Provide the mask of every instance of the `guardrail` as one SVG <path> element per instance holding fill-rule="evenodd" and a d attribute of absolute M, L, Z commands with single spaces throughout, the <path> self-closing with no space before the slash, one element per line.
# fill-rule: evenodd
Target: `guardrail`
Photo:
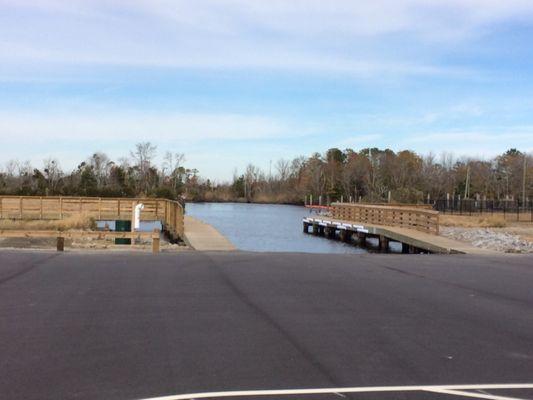
<path fill-rule="evenodd" d="M 0 219 L 37 220 L 59 220 L 78 215 L 85 215 L 100 220 L 131 220 L 133 211 L 137 204 L 141 203 L 145 206 L 141 213 L 141 220 L 160 220 L 163 224 L 165 229 L 173 236 L 182 238 L 184 234 L 184 208 L 179 202 L 167 199 L 151 198 L 103 198 L 97 197 L 33 196 L 0 196 Z"/>
<path fill-rule="evenodd" d="M 375 205 L 367 205 L 348 203 L 332 203 L 332 217 L 337 219 L 362 223 L 387 226 L 393 226 L 417 230 L 427 233 L 439 235 L 439 212 L 419 208 L 415 208 Z"/>

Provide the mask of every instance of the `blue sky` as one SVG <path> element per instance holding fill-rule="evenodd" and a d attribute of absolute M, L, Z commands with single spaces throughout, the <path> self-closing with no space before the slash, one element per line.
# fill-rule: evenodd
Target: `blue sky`
<path fill-rule="evenodd" d="M 166 151 L 186 153 L 186 166 L 198 168 L 202 176 L 223 180 L 230 179 L 235 168 L 242 171 L 249 161 L 268 170 L 269 161 L 309 154 L 333 147 L 361 149 L 370 146 L 409 149 L 422 153 L 452 152 L 457 156 L 491 157 L 511 147 L 533 152 L 533 2 L 518 0 L 375 0 L 371 2 L 340 0 L 194 0 L 66 1 L 0 0 L 0 166 L 11 159 L 30 160 L 39 167 L 47 157 L 56 157 L 67 171 L 95 151 L 104 151 L 114 159 L 127 155 L 137 141 L 150 141 L 158 146 L 158 162 Z"/>

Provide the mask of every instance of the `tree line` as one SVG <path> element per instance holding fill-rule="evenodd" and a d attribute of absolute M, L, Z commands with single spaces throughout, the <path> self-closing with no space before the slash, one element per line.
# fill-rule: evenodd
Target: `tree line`
<path fill-rule="evenodd" d="M 58 160 L 52 158 L 44 160 L 42 168 L 35 167 L 29 161 L 21 162 L 17 160 L 9 160 L 0 170 L 0 194 L 9 195 L 23 195 L 52 196 L 56 195 L 73 196 L 128 197 L 144 196 L 176 199 L 187 190 L 186 185 L 194 185 L 198 178 L 198 171 L 194 169 L 186 169 L 183 164 L 185 158 L 182 153 L 165 153 L 163 164 L 159 167 L 154 163 L 157 147 L 148 142 L 136 144 L 134 149 L 127 157 L 123 157 L 116 161 L 111 160 L 105 153 L 96 152 L 70 172 L 63 171 Z"/>
<path fill-rule="evenodd" d="M 52 159 L 45 160 L 42 168 L 36 168 L 28 162 L 8 161 L 0 170 L 0 195 L 52 195 L 118 197 L 148 196 L 193 201 L 235 201 L 301 204 L 312 195 L 315 203 L 321 198 L 323 202 L 345 200 L 372 202 L 400 202 L 419 203 L 452 196 L 464 198 L 519 199 L 533 199 L 533 156 L 513 148 L 489 160 L 470 158 L 456 158 L 450 153 L 421 155 L 409 150 L 395 152 L 389 149 L 367 148 L 358 151 L 333 148 L 322 154 L 316 153 L 308 157 L 302 156 L 290 160 L 280 159 L 267 172 L 250 163 L 240 174 L 236 171 L 231 182 L 215 183 L 209 179 L 200 177 L 198 169 L 184 168 L 185 156 L 181 153 L 165 153 L 161 166 L 155 165 L 156 147 L 148 142 L 137 144 L 127 157 L 114 161 L 102 152 L 96 152 L 70 172 L 63 171 L 58 160 Z"/>

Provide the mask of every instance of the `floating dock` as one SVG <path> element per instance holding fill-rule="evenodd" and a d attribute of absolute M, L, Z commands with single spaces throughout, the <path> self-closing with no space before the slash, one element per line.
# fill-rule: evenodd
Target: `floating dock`
<path fill-rule="evenodd" d="M 323 236 L 330 239 L 336 239 L 362 247 L 372 248 L 369 244 L 367 239 L 377 239 L 378 246 L 374 246 L 374 250 L 386 253 L 391 251 L 390 242 L 396 242 L 400 244 L 402 253 L 411 254 L 427 253 L 450 254 L 465 254 L 494 255 L 499 253 L 494 251 L 478 248 L 469 244 L 440 236 L 411 229 L 390 226 L 370 225 L 328 218 L 315 218 L 309 217 L 303 219 L 303 233 L 311 233 L 318 236 Z"/>

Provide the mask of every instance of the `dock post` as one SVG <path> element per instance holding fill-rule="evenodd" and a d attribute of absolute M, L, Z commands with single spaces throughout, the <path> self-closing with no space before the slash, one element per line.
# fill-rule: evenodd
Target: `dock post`
<path fill-rule="evenodd" d="M 324 236 L 325 232 L 325 227 L 321 225 L 318 225 L 318 234 L 322 236 Z"/>
<path fill-rule="evenodd" d="M 309 234 L 309 223 L 305 222 L 303 224 L 303 232 L 307 234 L 308 232 Z"/>
<path fill-rule="evenodd" d="M 64 251 L 64 241 L 65 241 L 64 237 L 57 237 L 57 247 L 56 245 L 57 251 L 62 252 Z"/>
<path fill-rule="evenodd" d="M 357 232 L 358 241 L 358 245 L 361 247 L 366 247 L 366 234 L 363 232 Z"/>
<path fill-rule="evenodd" d="M 352 236 L 351 232 L 345 229 L 341 229 L 340 232 L 340 240 L 347 243 L 351 242 L 351 238 Z"/>
<path fill-rule="evenodd" d="M 385 252 L 385 253 L 389 251 L 389 240 L 386 236 L 382 235 L 379 235 L 379 248 L 381 252 Z"/>
<path fill-rule="evenodd" d="M 313 223 L 313 235 L 318 235 L 319 233 L 319 227 L 318 223 Z"/>
<path fill-rule="evenodd" d="M 326 237 L 331 239 L 335 237 L 335 228 L 331 227 L 325 227 L 324 232 L 325 230 L 325 235 Z"/>
<path fill-rule="evenodd" d="M 407 244 L 402 242 L 401 244 L 402 246 L 402 254 L 409 254 L 409 247 L 411 247 Z"/>
<path fill-rule="evenodd" d="M 158 229 L 154 229 L 152 236 L 152 253 L 159 253 L 160 249 L 160 234 Z"/>
<path fill-rule="evenodd" d="M 342 242 L 346 242 L 346 230 L 342 229 L 339 232 L 339 237 Z"/>

